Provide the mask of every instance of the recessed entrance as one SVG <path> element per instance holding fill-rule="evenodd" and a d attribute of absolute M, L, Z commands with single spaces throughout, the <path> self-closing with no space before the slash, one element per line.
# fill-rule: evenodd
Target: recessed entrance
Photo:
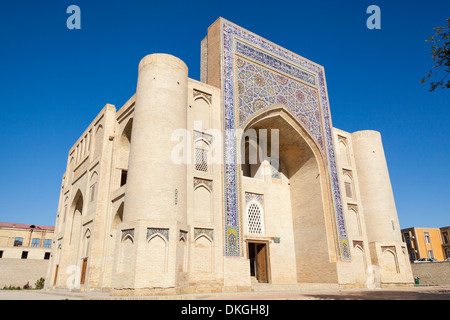
<path fill-rule="evenodd" d="M 248 242 L 248 254 L 250 265 L 250 275 L 256 278 L 259 283 L 268 283 L 268 262 L 267 264 L 268 258 L 268 252 L 266 243 L 260 243 Z"/>

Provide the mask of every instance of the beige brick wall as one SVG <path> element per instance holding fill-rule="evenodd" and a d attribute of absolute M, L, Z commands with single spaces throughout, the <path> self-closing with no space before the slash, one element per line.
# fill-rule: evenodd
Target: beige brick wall
<path fill-rule="evenodd" d="M 414 278 L 419 277 L 420 285 L 435 285 L 450 284 L 450 261 L 443 262 L 423 263 L 412 263 L 411 266 Z"/>
<path fill-rule="evenodd" d="M 25 260 L 21 259 L 0 259 L 0 288 L 11 285 L 12 286 L 18 286 L 22 287 L 28 282 L 33 288 L 36 281 L 42 277 L 45 278 L 49 264 L 49 260 L 45 260 L 29 259 Z"/>

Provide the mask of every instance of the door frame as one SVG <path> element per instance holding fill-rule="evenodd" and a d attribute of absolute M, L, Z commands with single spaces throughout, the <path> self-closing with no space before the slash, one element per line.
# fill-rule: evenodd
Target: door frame
<path fill-rule="evenodd" d="M 266 240 L 254 239 L 246 239 L 246 255 L 248 260 L 250 260 L 249 251 L 249 246 L 252 245 L 263 245 L 265 246 L 265 255 L 266 269 L 267 281 L 265 282 L 259 282 L 259 279 L 258 282 L 261 283 L 271 283 L 272 278 L 271 280 L 270 255 L 270 241 Z M 257 278 L 257 272 L 255 269 L 255 275 Z M 251 274 L 248 275 L 251 276 Z"/>

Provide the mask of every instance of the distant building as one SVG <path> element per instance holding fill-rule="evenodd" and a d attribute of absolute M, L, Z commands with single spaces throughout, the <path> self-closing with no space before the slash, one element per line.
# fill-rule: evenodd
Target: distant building
<path fill-rule="evenodd" d="M 446 226 L 448 227 L 444 227 L 440 228 L 442 244 L 442 248 L 445 260 L 446 259 L 450 259 L 450 226 Z"/>
<path fill-rule="evenodd" d="M 41 277 L 45 278 L 51 255 L 52 240 L 54 233 L 54 226 L 46 226 L 14 223 L 0 222 L 0 288 L 7 286 L 24 286 L 28 281 L 31 286 Z"/>
<path fill-rule="evenodd" d="M 411 261 L 417 260 L 423 258 L 433 258 L 440 261 L 450 258 L 450 240 L 449 235 L 450 231 L 450 227 L 434 228 L 427 228 L 411 227 L 413 228 L 401 229 L 403 239 L 406 243 L 408 248 L 408 253 Z"/>

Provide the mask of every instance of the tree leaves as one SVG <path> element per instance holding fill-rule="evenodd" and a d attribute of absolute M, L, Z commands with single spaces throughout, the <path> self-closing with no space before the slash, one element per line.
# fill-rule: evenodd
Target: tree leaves
<path fill-rule="evenodd" d="M 442 77 L 437 81 L 430 81 L 430 91 L 434 91 L 436 88 L 441 87 L 441 89 L 450 88 L 450 80 L 446 80 L 446 79 L 450 72 L 450 18 L 446 19 L 448 26 L 443 26 L 432 28 L 435 30 L 435 34 L 429 38 L 426 42 L 430 42 L 437 45 L 431 45 L 431 51 L 432 59 L 436 62 L 432 69 L 427 73 L 426 77 L 422 78 L 421 83 L 425 83 L 433 74 L 437 77 Z"/>

